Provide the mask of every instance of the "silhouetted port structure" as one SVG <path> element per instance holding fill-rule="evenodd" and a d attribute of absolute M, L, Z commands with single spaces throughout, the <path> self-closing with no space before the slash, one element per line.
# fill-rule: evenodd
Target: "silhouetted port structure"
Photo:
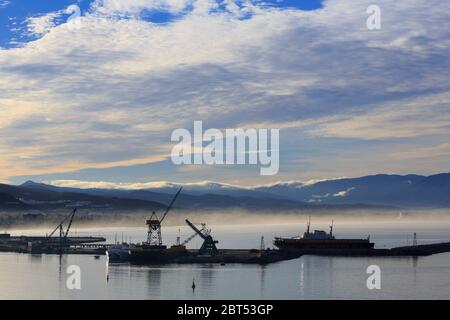
<path fill-rule="evenodd" d="M 13 252 L 44 253 L 53 254 L 76 253 L 103 253 L 106 247 L 105 245 L 88 246 L 88 244 L 93 244 L 106 241 L 106 239 L 102 237 L 93 237 L 89 236 L 83 237 L 70 237 L 69 233 L 73 223 L 77 210 L 76 208 L 68 215 L 46 236 L 12 236 L 9 234 L 4 234 L 0 240 L 0 251 Z M 67 221 L 67 228 L 63 227 Z"/>
<path fill-rule="evenodd" d="M 200 255 L 216 255 L 219 253 L 217 248 L 216 245 L 218 241 L 213 239 L 211 235 L 211 230 L 206 228 L 204 223 L 203 225 L 202 223 L 203 228 L 200 230 L 193 224 L 187 219 L 184 221 L 194 230 L 197 235 L 201 237 L 204 241 L 201 247 L 198 251 L 199 256 Z"/>
<path fill-rule="evenodd" d="M 145 222 L 148 226 L 147 245 L 154 247 L 163 247 L 161 231 L 161 225 L 179 195 L 182 189 L 182 186 L 175 195 L 163 214 L 161 219 L 158 218 L 155 211 L 153 211 L 151 217 Z"/>

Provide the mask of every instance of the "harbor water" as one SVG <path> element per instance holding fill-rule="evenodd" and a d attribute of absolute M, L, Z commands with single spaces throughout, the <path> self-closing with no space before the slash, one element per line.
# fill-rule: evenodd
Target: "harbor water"
<path fill-rule="evenodd" d="M 297 259 L 267 265 L 219 264 L 205 264 L 136 266 L 125 263 L 109 263 L 106 256 L 95 257 L 91 255 L 34 255 L 10 253 L 0 253 L 0 299 L 450 299 L 450 253 L 417 258 L 407 257 L 335 257 L 303 256 Z M 339 223 L 335 225 L 336 238 L 353 238 L 370 236 L 378 248 L 398 246 L 412 244 L 414 231 L 419 244 L 450 241 L 450 222 L 424 221 L 400 222 L 390 223 Z M 290 224 L 268 225 L 210 226 L 213 230 L 212 235 L 219 241 L 218 248 L 259 248 L 262 236 L 267 247 L 271 247 L 271 241 L 274 236 L 296 236 L 305 230 L 304 222 Z M 75 235 L 97 235 L 106 237 L 109 243 L 122 240 L 136 242 L 145 240 L 146 232 L 145 228 L 92 228 L 74 230 Z M 170 246 L 179 234 L 183 240 L 192 233 L 188 227 L 163 227 L 163 241 Z M 368 290 L 366 283 L 368 276 L 367 267 L 371 265 L 378 265 L 381 271 L 381 289 Z M 81 273 L 81 288 L 72 290 L 67 288 L 68 266 L 79 265 Z M 12 230 L 12 234 L 43 234 L 46 230 Z M 202 239 L 196 238 L 189 243 L 189 248 L 199 248 Z M 326 224 L 322 223 L 312 227 L 325 230 Z M 196 286 L 194 291 L 191 287 L 194 279 Z"/>

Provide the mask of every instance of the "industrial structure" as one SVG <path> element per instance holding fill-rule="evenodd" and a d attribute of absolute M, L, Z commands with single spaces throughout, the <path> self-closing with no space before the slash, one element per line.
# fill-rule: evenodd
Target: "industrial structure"
<path fill-rule="evenodd" d="M 76 208 L 68 215 L 48 234 L 44 236 L 12 236 L 9 234 L 3 234 L 0 240 L 0 251 L 14 252 L 41 253 L 54 254 L 77 253 L 100 253 L 105 250 L 105 245 L 99 245 L 95 243 L 107 241 L 102 237 L 92 237 L 88 236 L 84 237 L 71 237 L 69 234 L 77 210 Z M 67 227 L 64 226 L 67 222 Z"/>
<path fill-rule="evenodd" d="M 63 253 L 66 248 L 70 245 L 67 240 L 68 239 L 68 235 L 73 222 L 73 220 L 77 211 L 77 208 L 74 208 L 71 214 L 65 217 L 47 237 L 47 239 L 46 243 L 49 243 L 54 242 L 52 237 L 58 229 L 59 231 L 59 235 L 57 243 L 58 245 L 58 251 L 59 253 Z M 66 231 L 64 231 L 64 223 L 65 223 L 68 218 L 69 222 Z"/>
<path fill-rule="evenodd" d="M 216 245 L 218 241 L 213 239 L 211 235 L 211 230 L 206 228 L 206 224 L 202 224 L 202 229 L 199 230 L 198 228 L 187 219 L 185 221 L 195 232 L 194 236 L 195 235 L 197 235 L 201 237 L 204 241 L 201 247 L 198 252 L 199 255 L 212 255 L 210 256 L 216 255 L 219 253 L 217 248 Z M 189 240 L 193 238 L 192 235 L 188 240 L 183 243 L 186 244 Z"/>
<path fill-rule="evenodd" d="M 147 245 L 155 248 L 160 247 L 164 247 L 162 241 L 161 229 L 161 225 L 176 200 L 182 189 L 182 186 L 175 195 L 171 202 L 163 214 L 161 219 L 158 218 L 155 211 L 153 211 L 151 217 L 145 222 L 148 226 Z"/>

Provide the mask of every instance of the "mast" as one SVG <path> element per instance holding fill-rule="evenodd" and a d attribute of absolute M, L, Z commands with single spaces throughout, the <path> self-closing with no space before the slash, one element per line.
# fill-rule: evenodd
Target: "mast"
<path fill-rule="evenodd" d="M 333 235 L 333 226 L 334 220 L 332 220 L 332 222 L 330 226 L 330 237 L 334 236 Z"/>
<path fill-rule="evenodd" d="M 308 236 L 310 232 L 310 228 L 311 216 L 309 216 L 309 219 L 307 223 L 307 232 L 306 232 Z"/>

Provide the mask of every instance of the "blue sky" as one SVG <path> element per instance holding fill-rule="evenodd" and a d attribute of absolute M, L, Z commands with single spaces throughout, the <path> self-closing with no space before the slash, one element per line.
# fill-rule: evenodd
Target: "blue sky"
<path fill-rule="evenodd" d="M 20 44 L 16 42 L 24 43 L 35 40 L 38 36 L 29 34 L 27 31 L 27 19 L 33 17 L 44 15 L 53 12 L 66 9 L 69 5 L 76 4 L 84 11 L 86 11 L 92 1 L 81 1 L 65 0 L 57 1 L 45 0 L 35 1 L 31 0 L 11 1 L 6 1 L 4 0 L 0 2 L 0 24 L 2 29 L 2 33 L 0 33 L 0 47 L 7 48 L 16 47 Z M 70 15 L 66 14 L 62 18 L 66 18 Z"/>
<path fill-rule="evenodd" d="M 31 34 L 27 31 L 28 27 L 27 19 L 34 17 L 38 17 L 63 10 L 63 14 L 54 21 L 55 25 L 63 24 L 71 14 L 64 12 L 70 5 L 77 5 L 80 9 L 82 15 L 93 12 L 92 5 L 96 3 L 96 0 L 62 0 L 58 1 L 46 0 L 23 0 L 19 1 L 2 0 L 0 3 L 0 25 L 2 29 L 0 36 L 0 47 L 7 48 L 17 47 L 39 38 L 42 35 Z M 155 23 L 167 23 L 183 17 L 192 8 L 188 7 L 182 12 L 174 13 L 164 9 L 144 9 L 139 12 L 139 16 L 142 20 Z M 261 2 L 267 7 L 282 8 L 294 8 L 304 10 L 314 10 L 322 7 L 322 0 L 270 0 Z M 218 11 L 224 11 L 224 5 L 220 4 Z M 241 6 L 242 2 L 236 2 Z"/>
<path fill-rule="evenodd" d="M 20 183 L 30 179 L 40 181 L 143 182 L 165 180 L 183 182 L 211 180 L 239 184 L 263 184 L 277 181 L 319 179 L 380 173 L 432 173 L 449 171 L 450 95 L 448 76 L 450 69 L 449 30 L 445 27 L 450 16 L 447 4 L 440 1 L 413 0 L 394 4 L 386 0 L 377 1 L 382 13 L 382 30 L 368 30 L 366 26 L 368 1 L 332 0 L 323 1 L 279 0 L 260 1 L 172 0 L 10 1 L 0 0 L 0 134 L 0 182 Z M 170 133 L 177 128 L 191 129 L 194 120 L 203 120 L 206 128 L 280 128 L 280 172 L 274 176 L 260 176 L 258 166 L 174 166 L 170 160 Z M 67 8 L 72 5 L 80 7 L 81 16 L 76 25 L 68 23 Z"/>

